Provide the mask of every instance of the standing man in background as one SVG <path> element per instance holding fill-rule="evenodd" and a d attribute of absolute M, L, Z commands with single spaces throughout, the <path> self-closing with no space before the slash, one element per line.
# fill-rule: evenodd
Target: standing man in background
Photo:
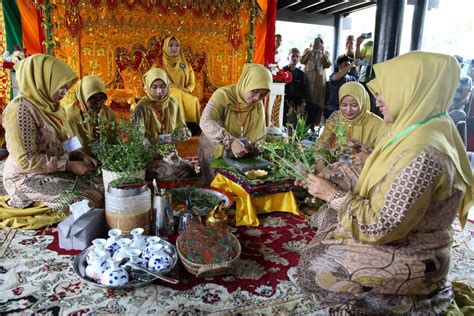
<path fill-rule="evenodd" d="M 356 43 L 355 58 L 359 60 L 358 65 L 360 66 L 359 73 L 359 82 L 363 83 L 367 83 L 371 78 L 372 61 L 373 49 L 374 42 L 372 40 L 367 42 L 361 50 L 361 45 L 365 39 L 371 38 L 371 33 L 365 33 L 357 38 Z"/>
<path fill-rule="evenodd" d="M 281 66 L 282 60 L 281 56 L 279 53 L 278 49 L 281 45 L 282 40 L 282 36 L 280 34 L 276 34 L 275 37 L 275 49 L 274 58 L 275 64 L 279 67 Z"/>
<path fill-rule="evenodd" d="M 329 52 L 324 49 L 324 43 L 321 36 L 317 36 L 314 41 L 312 48 L 304 53 L 301 59 L 301 63 L 305 65 L 305 72 L 307 76 L 309 89 L 307 107 L 307 116 L 306 125 L 311 127 L 315 125 L 319 124 L 321 116 L 325 103 L 325 88 L 327 79 L 326 76 L 325 69 L 329 68 L 332 64 L 329 58 Z"/>

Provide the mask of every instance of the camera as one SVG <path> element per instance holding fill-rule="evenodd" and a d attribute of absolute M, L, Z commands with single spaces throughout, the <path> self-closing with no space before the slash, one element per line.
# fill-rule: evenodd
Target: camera
<path fill-rule="evenodd" d="M 366 33 L 362 33 L 361 36 L 361 37 L 365 39 L 369 39 L 372 38 L 372 33 L 370 32 Z"/>

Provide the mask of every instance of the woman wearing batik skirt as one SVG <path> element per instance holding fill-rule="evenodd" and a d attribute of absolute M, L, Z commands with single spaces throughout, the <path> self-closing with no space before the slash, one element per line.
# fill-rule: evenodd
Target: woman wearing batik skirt
<path fill-rule="evenodd" d="M 145 127 L 145 136 L 151 144 L 178 142 L 182 142 L 188 140 L 191 136 L 189 129 L 186 126 L 182 112 L 180 107 L 174 98 L 170 97 L 168 76 L 164 70 L 157 68 L 152 68 L 143 77 L 145 88 L 146 96 L 140 99 L 134 111 L 133 120 L 141 124 Z M 191 164 L 178 156 L 176 149 L 173 152 L 165 157 L 158 157 L 152 160 L 147 167 L 147 179 L 156 178 L 163 181 L 174 181 L 188 177 L 195 176 L 194 170 Z"/>
<path fill-rule="evenodd" d="M 100 207 L 103 199 L 101 186 L 84 175 L 90 175 L 94 173 L 97 162 L 89 156 L 78 151 L 68 153 L 64 146 L 73 134 L 67 126 L 64 109 L 60 106 L 59 102 L 65 95 L 67 91 L 78 78 L 71 68 L 60 60 L 48 55 L 36 54 L 21 61 L 16 71 L 19 89 L 19 95 L 8 104 L 3 113 L 3 123 L 6 133 L 7 148 L 10 154 L 5 163 L 3 180 L 5 188 L 10 197 L 8 204 L 16 208 L 26 208 L 34 202 L 42 202 L 54 210 L 66 210 L 69 204 L 86 198 L 90 201 L 89 206 L 94 207 Z"/>
<path fill-rule="evenodd" d="M 331 224 L 328 216 L 315 238 L 301 256 L 297 271 L 297 283 L 320 307 L 329 307 L 332 313 L 375 315 L 412 315 L 416 314 L 437 315 L 445 311 L 454 297 L 448 277 L 453 233 L 451 226 L 458 212 L 461 224 L 465 224 L 472 197 L 472 171 L 462 142 L 456 128 L 446 112 L 454 95 L 460 72 L 457 62 L 453 57 L 434 53 L 412 52 L 374 66 L 376 78 L 367 84 L 376 97 L 378 106 L 386 123 L 393 123 L 389 134 L 379 141 L 366 162 L 353 192 L 336 189 L 332 183 L 315 175 L 309 175 L 304 185 L 312 195 L 327 201 L 334 212 Z"/>

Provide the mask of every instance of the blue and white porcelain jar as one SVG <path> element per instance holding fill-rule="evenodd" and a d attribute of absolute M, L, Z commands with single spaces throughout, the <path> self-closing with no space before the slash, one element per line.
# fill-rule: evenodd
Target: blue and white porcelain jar
<path fill-rule="evenodd" d="M 119 229 L 110 229 L 108 233 L 109 238 L 107 240 L 105 247 L 108 252 L 109 250 L 110 255 L 112 256 L 119 247 L 119 246 L 117 243 L 118 239 L 119 240 L 122 233 L 123 232 Z"/>
<path fill-rule="evenodd" d="M 160 243 L 161 239 L 160 237 L 155 236 L 151 236 L 146 239 L 147 241 L 147 247 L 143 250 L 142 254 L 142 258 L 148 261 L 151 257 L 152 253 L 151 254 L 152 249 L 156 251 L 155 247 L 154 249 L 154 246 L 158 246 L 162 247 Z"/>
<path fill-rule="evenodd" d="M 117 242 L 118 248 L 115 252 L 113 256 L 113 258 L 119 261 L 121 261 L 126 258 L 129 258 L 128 251 L 130 247 L 131 241 L 131 239 L 127 238 L 120 238 Z"/>
<path fill-rule="evenodd" d="M 127 271 L 123 268 L 119 267 L 120 261 L 113 258 L 109 258 L 106 263 L 111 267 L 105 270 L 100 279 L 100 283 L 107 286 L 113 287 L 126 285 L 129 281 L 129 275 Z"/>
<path fill-rule="evenodd" d="M 172 258 L 167 254 L 165 252 L 162 245 L 154 245 L 149 248 L 150 250 L 150 258 L 148 261 L 148 269 L 156 272 L 166 270 L 170 268 L 172 264 Z"/>
<path fill-rule="evenodd" d="M 132 239 L 131 247 L 140 249 L 142 252 L 147 246 L 147 241 L 143 235 L 144 229 L 142 228 L 136 228 L 132 230 L 131 231 L 130 233 L 133 237 L 133 241 Z"/>
<path fill-rule="evenodd" d="M 108 254 L 105 250 L 100 250 L 98 251 L 91 251 L 90 254 L 91 260 L 90 264 L 88 264 L 85 270 L 85 273 L 88 278 L 95 280 L 100 280 L 104 272 L 107 268 L 107 264 L 106 260 L 107 260 L 109 255 Z"/>

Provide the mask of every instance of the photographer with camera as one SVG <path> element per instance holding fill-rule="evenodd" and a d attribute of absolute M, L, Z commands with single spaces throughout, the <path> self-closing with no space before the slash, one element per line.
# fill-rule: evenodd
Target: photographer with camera
<path fill-rule="evenodd" d="M 315 39 L 311 50 L 306 51 L 302 57 L 300 62 L 305 65 L 305 70 L 308 80 L 308 93 L 309 91 L 307 106 L 307 110 L 308 114 L 306 122 L 307 125 L 312 126 L 319 123 L 321 115 L 325 102 L 325 87 L 327 79 L 325 73 L 325 69 L 329 68 L 332 64 L 329 58 L 329 53 L 324 48 L 324 43 L 321 36 L 317 36 Z"/>
<path fill-rule="evenodd" d="M 368 82 L 371 78 L 372 60 L 373 50 L 373 46 L 374 42 L 371 40 L 365 43 L 361 50 L 361 46 L 364 40 L 372 38 L 372 33 L 362 33 L 356 40 L 355 58 L 359 60 L 358 64 L 360 68 L 359 69 L 359 82 L 364 83 Z"/>

